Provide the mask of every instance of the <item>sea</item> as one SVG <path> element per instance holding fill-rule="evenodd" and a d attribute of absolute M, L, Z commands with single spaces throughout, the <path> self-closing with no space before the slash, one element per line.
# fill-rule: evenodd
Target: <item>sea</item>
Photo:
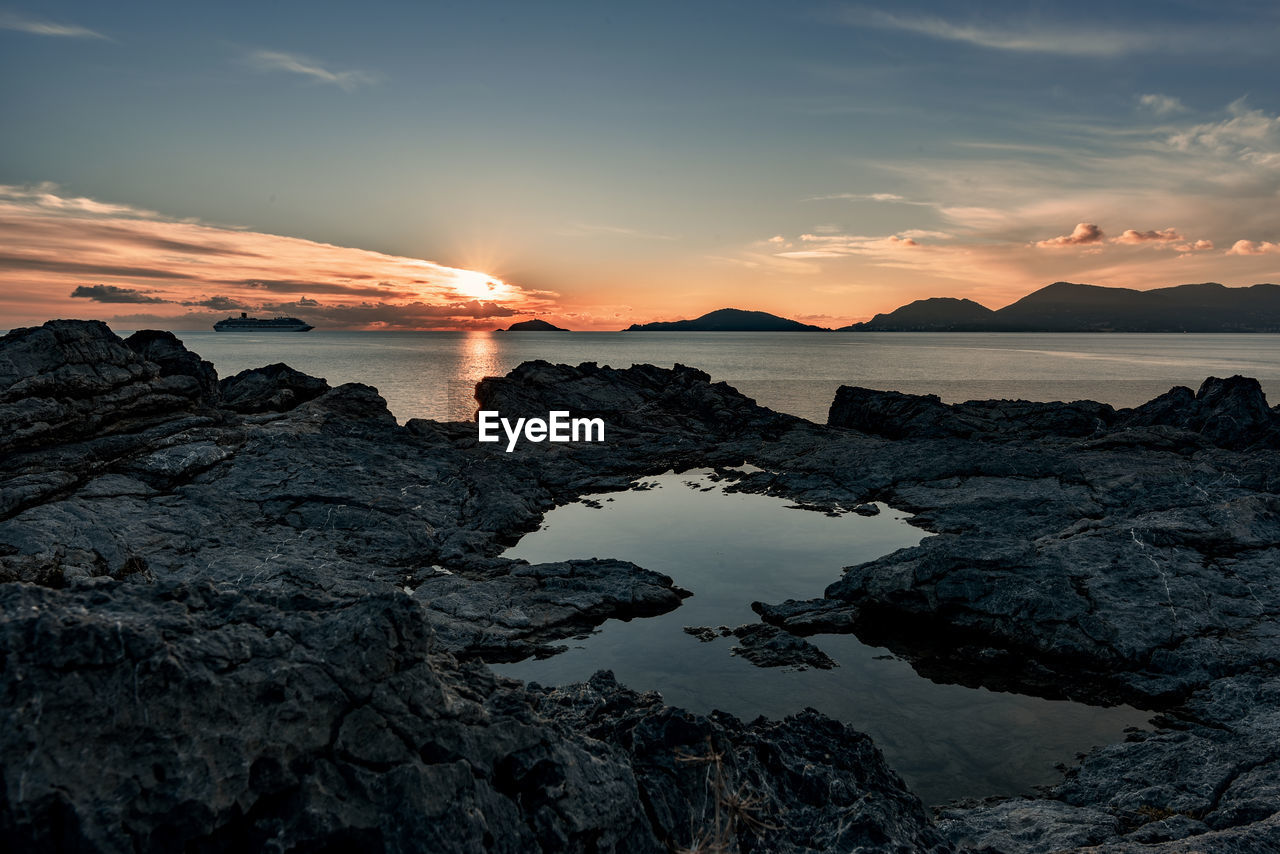
<path fill-rule="evenodd" d="M 699 368 L 772 409 L 823 423 L 836 390 L 841 384 L 940 396 L 946 402 L 998 398 L 1046 401 L 1091 399 L 1117 406 L 1135 406 L 1180 384 L 1196 389 L 1206 377 L 1240 374 L 1258 378 L 1274 403 L 1280 401 L 1280 335 L 1266 334 L 896 333 L 496 332 L 358 332 L 258 333 L 177 332 L 191 350 L 210 360 L 222 377 L 277 361 L 335 384 L 360 381 L 377 387 L 398 419 L 470 420 L 475 413 L 474 386 L 484 376 L 502 375 L 524 361 L 536 359 L 573 364 L 593 362 L 618 368 L 645 363 L 668 367 L 677 363 Z"/>
<path fill-rule="evenodd" d="M 730 627 L 757 621 L 749 603 L 819 596 L 844 568 L 917 544 L 927 535 L 907 514 L 884 505 L 877 516 L 827 516 L 770 496 L 727 492 L 715 472 L 696 471 L 650 475 L 630 491 L 592 496 L 552 510 L 506 556 L 536 562 L 595 557 L 620 558 L 669 575 L 693 595 L 668 615 L 628 621 L 613 620 L 564 644 L 560 655 L 493 666 L 503 675 L 546 685 L 571 684 L 607 668 L 631 689 L 660 691 L 666 701 L 704 714 L 718 708 L 750 721 L 760 714 L 777 719 L 811 706 L 872 736 L 892 766 L 927 804 L 1027 792 L 1054 783 L 1081 752 L 1124 739 L 1133 728 L 1148 729 L 1152 712 L 1121 705 L 1107 708 L 931 681 L 887 649 L 867 646 L 851 635 L 820 635 L 809 639 L 839 664 L 834 670 L 757 668 L 735 653 L 732 636 L 705 642 L 683 630 L 687 626 Z M 972 399 L 1095 400 L 1121 407 L 1137 405 L 1180 384 L 1196 389 L 1208 376 L 1246 375 L 1257 378 L 1274 400 L 1280 399 L 1280 335 L 805 333 L 581 333 L 405 332 L 216 333 L 178 332 L 189 348 L 212 361 L 221 376 L 279 361 L 336 384 L 359 381 L 378 387 L 398 419 L 470 420 L 475 413 L 474 384 L 533 358 L 573 364 L 589 361 L 620 368 L 639 363 L 694 365 L 773 409 L 821 422 L 840 384 L 939 396 L 948 403 Z"/>

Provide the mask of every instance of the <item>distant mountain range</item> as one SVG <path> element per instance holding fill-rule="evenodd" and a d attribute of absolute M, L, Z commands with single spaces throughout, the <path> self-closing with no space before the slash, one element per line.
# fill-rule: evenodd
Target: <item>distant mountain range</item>
<path fill-rule="evenodd" d="M 1229 287 L 1216 283 L 1191 284 L 1146 290 L 1057 282 L 1044 287 L 997 311 L 971 300 L 945 297 L 917 300 L 888 313 L 878 314 L 869 321 L 842 327 L 836 331 L 951 332 L 1280 332 L 1280 284 L 1260 284 L 1244 287 Z M 626 331 L 826 331 L 830 330 L 760 311 L 725 308 L 692 319 L 631 325 Z M 529 321 L 510 328 L 554 328 L 549 326 L 528 327 Z"/>
<path fill-rule="evenodd" d="M 1266 284 L 1230 288 L 1217 283 L 1191 284 L 1143 291 L 1063 282 L 1056 282 L 1032 293 L 1010 305 L 994 311 L 968 299 L 934 298 L 915 301 L 887 314 L 879 314 L 867 322 L 844 327 L 839 331 L 1098 332 L 1280 332 L 1280 285 Z"/>
<path fill-rule="evenodd" d="M 755 331 L 830 331 L 818 326 L 809 325 L 760 311 L 754 311 L 725 308 L 702 315 L 694 319 L 631 325 L 626 331 L 730 331 L 734 332 Z"/>

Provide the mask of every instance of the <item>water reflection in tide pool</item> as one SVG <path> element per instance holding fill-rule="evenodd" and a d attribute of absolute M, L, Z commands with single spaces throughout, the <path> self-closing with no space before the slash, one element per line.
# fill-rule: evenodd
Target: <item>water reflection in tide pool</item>
<path fill-rule="evenodd" d="M 1018 793 L 1059 778 L 1055 766 L 1092 747 L 1122 739 L 1125 727 L 1146 725 L 1148 714 L 1128 707 L 1104 708 L 930 682 L 883 649 L 865 646 L 851 636 L 821 635 L 810 639 L 841 664 L 832 671 L 762 669 L 730 654 L 733 637 L 705 643 L 683 632 L 683 626 L 735 626 L 758 620 L 749 603 L 818 596 L 847 567 L 919 542 L 924 533 L 907 525 L 904 515 L 883 507 L 880 516 L 832 516 L 788 507 L 788 502 L 767 496 L 726 493 L 702 471 L 646 478 L 649 489 L 593 497 L 600 509 L 579 503 L 551 510 L 542 529 L 527 536 L 506 555 L 535 563 L 573 558 L 606 557 L 625 559 L 666 574 L 695 594 L 674 611 L 655 618 L 608 622 L 588 637 L 569 641 L 570 650 L 550 658 L 494 666 L 501 674 L 550 685 L 586 680 L 598 669 L 612 669 L 622 683 L 639 690 L 657 689 L 668 703 L 704 713 L 718 708 L 748 720 L 760 714 L 777 719 L 810 706 L 871 735 L 893 766 L 928 804 L 956 798 Z"/>

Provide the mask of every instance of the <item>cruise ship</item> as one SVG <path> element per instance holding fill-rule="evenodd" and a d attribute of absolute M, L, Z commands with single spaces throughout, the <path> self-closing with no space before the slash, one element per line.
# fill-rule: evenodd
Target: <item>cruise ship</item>
<path fill-rule="evenodd" d="M 239 318 L 229 318 L 216 322 L 213 327 L 215 331 L 271 331 L 304 332 L 312 330 L 314 327 L 297 318 L 279 316 L 269 319 L 252 318 L 242 311 Z"/>

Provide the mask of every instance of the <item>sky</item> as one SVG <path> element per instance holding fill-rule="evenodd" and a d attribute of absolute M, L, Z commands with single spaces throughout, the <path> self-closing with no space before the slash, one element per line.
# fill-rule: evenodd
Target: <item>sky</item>
<path fill-rule="evenodd" d="M 574 329 L 611 329 L 739 306 L 837 327 L 930 295 L 970 298 L 996 309 L 1056 280 L 1144 288 L 1213 280 L 1234 286 L 1280 280 L 1280 8 L 1275 2 L 1044 3 L 474 2 L 309 3 L 29 2 L 0 9 L 0 329 L 61 317 L 99 317 L 120 328 L 201 329 L 232 312 L 296 314 L 324 329 L 490 329 L 535 315 Z"/>

